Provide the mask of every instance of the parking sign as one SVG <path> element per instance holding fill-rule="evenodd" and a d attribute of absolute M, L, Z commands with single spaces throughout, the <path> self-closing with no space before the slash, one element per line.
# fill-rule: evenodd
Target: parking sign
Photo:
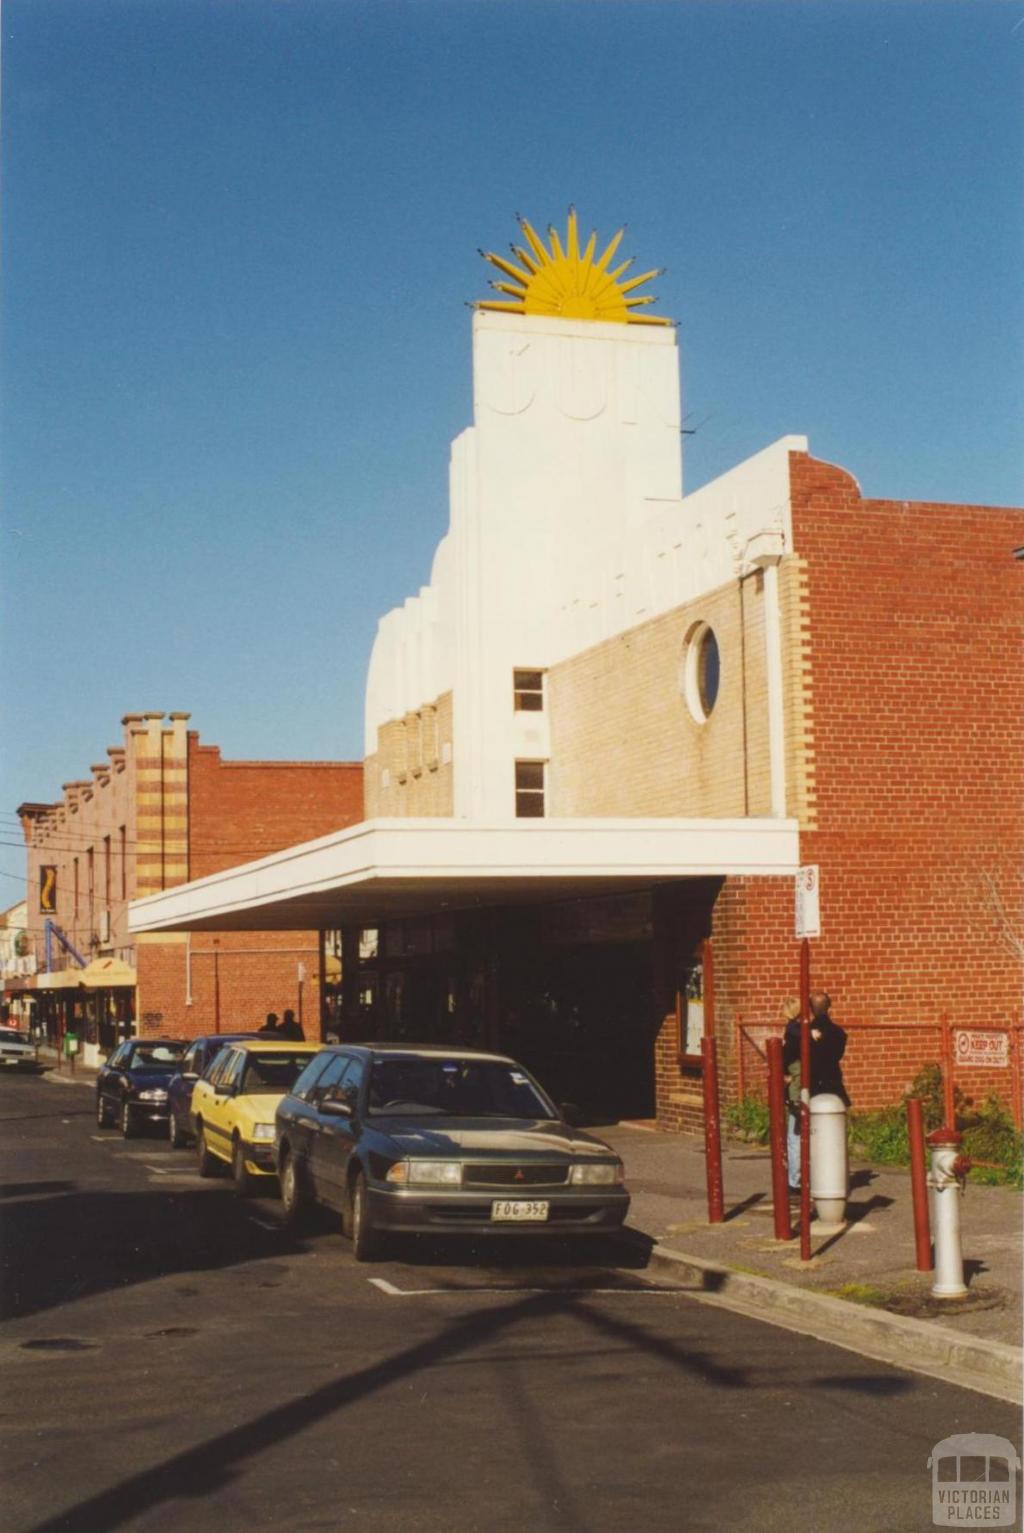
<path fill-rule="evenodd" d="M 808 865 L 798 869 L 795 879 L 795 932 L 797 939 L 820 937 L 819 865 Z"/>

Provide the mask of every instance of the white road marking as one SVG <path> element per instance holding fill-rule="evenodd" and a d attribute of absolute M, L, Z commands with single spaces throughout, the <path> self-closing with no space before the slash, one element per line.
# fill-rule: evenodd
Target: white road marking
<path fill-rule="evenodd" d="M 483 1293 L 509 1293 L 563 1295 L 578 1296 L 582 1295 L 677 1296 L 681 1290 L 664 1287 L 638 1288 L 601 1288 L 589 1287 L 567 1288 L 512 1285 L 475 1285 L 453 1288 L 427 1288 L 411 1290 L 404 1290 L 381 1278 L 367 1278 L 367 1281 L 389 1297 L 413 1297 L 438 1295 L 461 1296 Z"/>
<path fill-rule="evenodd" d="M 263 1228 L 274 1231 L 280 1231 L 282 1228 L 281 1224 L 271 1219 L 265 1218 L 254 1212 L 250 1210 L 246 1214 L 250 1220 Z"/>

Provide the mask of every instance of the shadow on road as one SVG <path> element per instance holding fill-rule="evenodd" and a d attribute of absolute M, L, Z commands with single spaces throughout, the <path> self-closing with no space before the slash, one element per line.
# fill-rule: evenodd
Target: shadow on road
<path fill-rule="evenodd" d="M 0 1219 L 0 1315 L 8 1319 L 24 1317 L 85 1297 L 167 1275 L 236 1266 L 268 1255 L 268 1241 L 273 1241 L 275 1254 L 301 1251 L 305 1246 L 283 1230 L 270 1232 L 248 1220 L 232 1195 L 152 1189 L 136 1192 L 98 1190 L 54 1192 L 54 1183 L 19 1184 L 18 1201 L 5 1201 Z"/>
<path fill-rule="evenodd" d="M 440 1326 L 435 1336 L 399 1351 L 390 1358 L 332 1382 L 149 1468 L 31 1528 L 28 1533 L 96 1533 L 97 1529 L 111 1530 L 169 1500 L 213 1496 L 238 1475 L 248 1458 L 280 1445 L 315 1423 L 354 1406 L 380 1390 L 437 1365 L 480 1349 L 497 1337 L 521 1325 L 552 1315 L 570 1313 L 590 1330 L 656 1356 L 661 1362 L 696 1375 L 707 1384 L 727 1389 L 743 1388 L 747 1382 L 746 1369 L 720 1366 L 708 1352 L 682 1346 L 630 1322 L 589 1309 L 583 1300 L 562 1294 L 531 1294 L 494 1308 L 463 1315 Z"/>

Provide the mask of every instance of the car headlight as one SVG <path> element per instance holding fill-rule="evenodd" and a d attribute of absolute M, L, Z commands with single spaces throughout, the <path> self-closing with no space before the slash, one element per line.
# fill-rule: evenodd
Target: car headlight
<path fill-rule="evenodd" d="M 272 1141 L 275 1136 L 275 1125 L 272 1123 L 256 1123 L 253 1128 L 251 1137 L 253 1141 Z"/>
<path fill-rule="evenodd" d="M 624 1168 L 622 1162 L 608 1163 L 574 1163 L 570 1169 L 569 1182 L 575 1185 L 613 1185 L 624 1181 Z"/>
<path fill-rule="evenodd" d="M 392 1183 L 410 1185 L 461 1186 L 463 1178 L 463 1164 L 459 1161 L 408 1160 L 398 1162 L 390 1167 L 386 1175 L 386 1180 Z"/>
<path fill-rule="evenodd" d="M 138 1100 L 146 1102 L 165 1102 L 167 1099 L 167 1091 L 163 1089 L 149 1089 L 138 1092 Z"/>

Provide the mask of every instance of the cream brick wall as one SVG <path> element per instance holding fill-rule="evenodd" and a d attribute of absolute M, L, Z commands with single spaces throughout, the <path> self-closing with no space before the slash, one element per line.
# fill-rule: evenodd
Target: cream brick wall
<path fill-rule="evenodd" d="M 453 768 L 451 757 L 453 722 L 453 695 L 449 692 L 400 720 L 392 720 L 378 728 L 376 752 L 366 758 L 364 766 L 365 817 L 450 817 L 453 813 Z"/>
<path fill-rule="evenodd" d="M 550 816 L 648 816 L 743 817 L 769 814 L 770 796 L 763 578 L 757 571 L 554 666 L 547 675 L 552 746 L 547 811 Z M 787 809 L 802 816 L 808 812 L 807 734 L 809 715 L 804 694 L 801 575 L 796 560 L 785 560 L 780 571 L 787 734 Z M 701 725 L 692 717 L 679 685 L 687 637 L 700 621 L 709 624 L 717 638 L 721 660 L 720 694 L 710 718 Z"/>

